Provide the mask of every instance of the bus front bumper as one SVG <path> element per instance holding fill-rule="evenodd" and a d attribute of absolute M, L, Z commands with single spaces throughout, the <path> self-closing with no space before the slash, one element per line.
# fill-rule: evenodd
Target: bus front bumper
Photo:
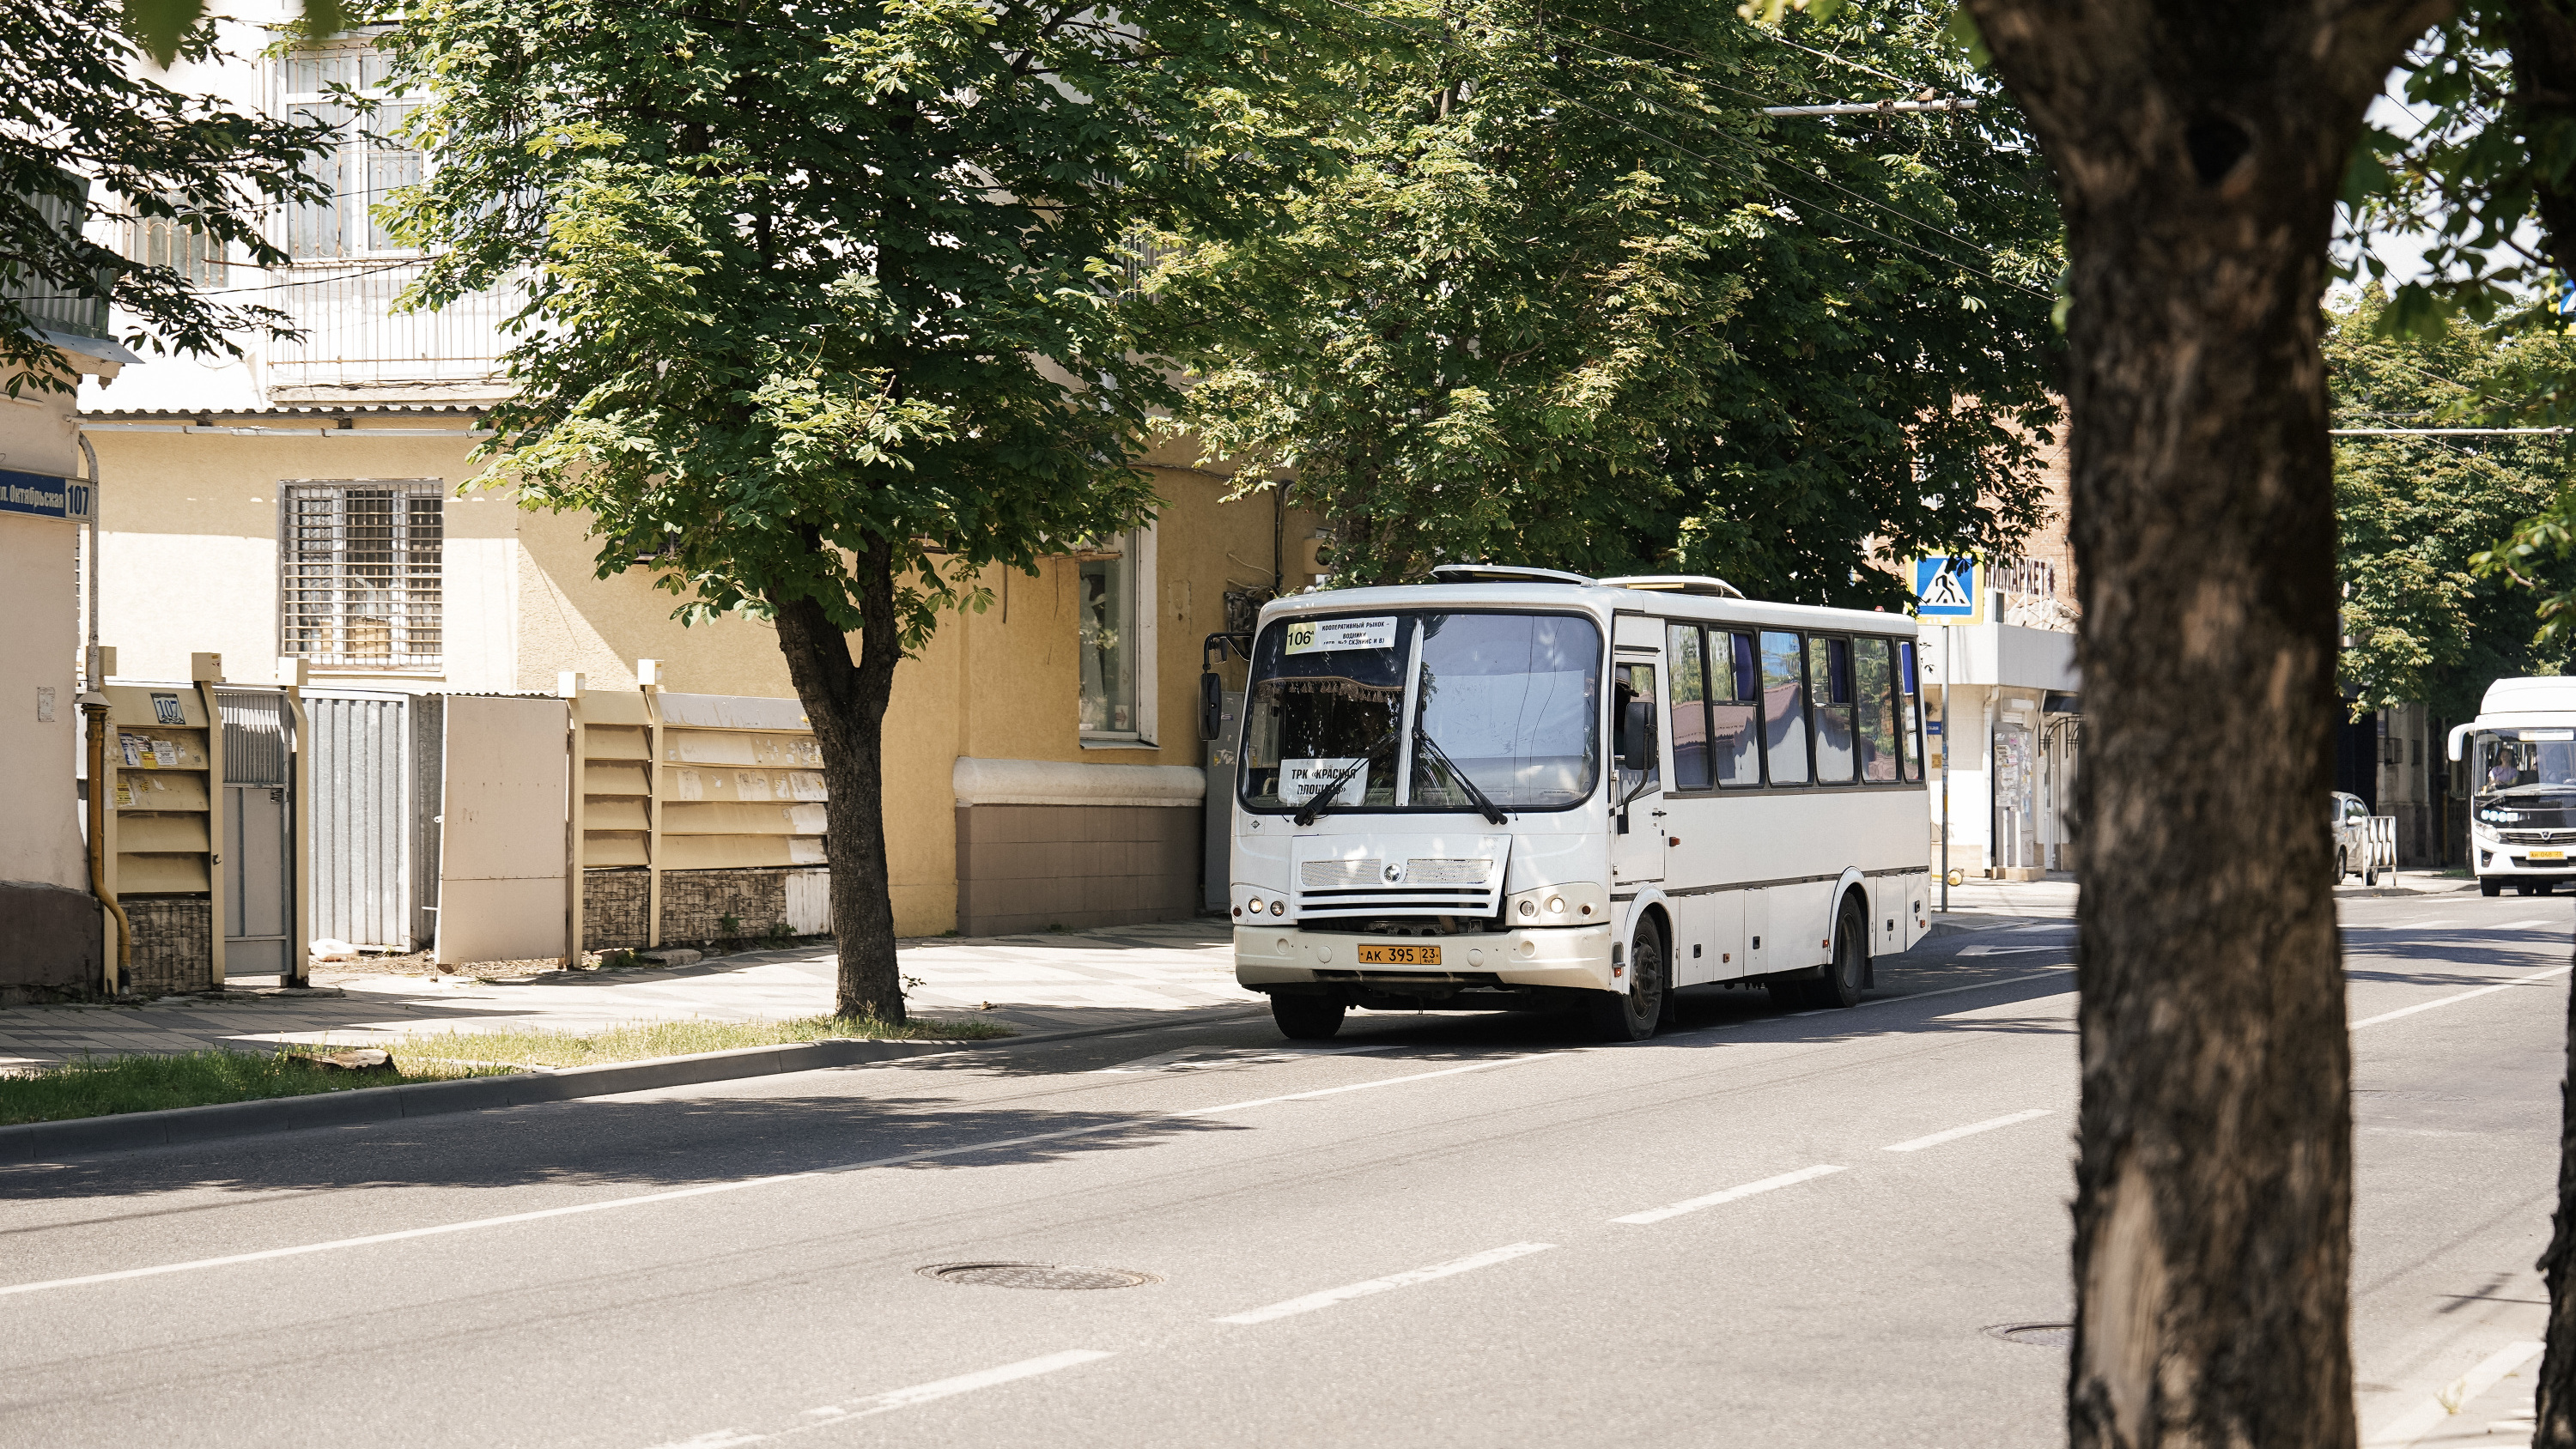
<path fill-rule="evenodd" d="M 1616 991 L 1625 986 L 1612 972 L 1612 927 L 1603 925 L 1425 937 L 1382 937 L 1351 933 L 1309 932 L 1290 925 L 1235 928 L 1235 954 L 1238 982 L 1249 989 L 1328 982 L 1367 986 L 1371 981 L 1420 982 L 1427 977 L 1454 978 L 1459 985 L 1534 986 Z M 1402 965 L 1362 963 L 1361 946 L 1441 950 L 1439 964 Z"/>

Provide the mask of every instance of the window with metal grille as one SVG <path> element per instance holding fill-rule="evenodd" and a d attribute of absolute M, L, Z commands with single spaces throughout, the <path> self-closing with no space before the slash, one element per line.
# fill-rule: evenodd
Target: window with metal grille
<path fill-rule="evenodd" d="M 442 667 L 442 482 L 434 480 L 295 482 L 281 487 L 281 652 L 322 666 L 399 670 L 434 670 Z"/>
<path fill-rule="evenodd" d="M 188 285 L 206 287 L 221 286 L 226 280 L 225 248 L 209 234 L 179 218 L 140 218 L 131 223 L 127 254 L 130 260 L 149 266 L 174 270 Z"/>

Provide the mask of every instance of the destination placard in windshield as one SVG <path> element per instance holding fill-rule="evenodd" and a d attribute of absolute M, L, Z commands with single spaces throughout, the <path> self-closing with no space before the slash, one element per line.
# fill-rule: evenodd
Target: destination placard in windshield
<path fill-rule="evenodd" d="M 1397 615 L 1371 617 L 1301 620 L 1287 624 L 1283 651 L 1290 655 L 1310 653 L 1393 649 L 1398 625 Z"/>

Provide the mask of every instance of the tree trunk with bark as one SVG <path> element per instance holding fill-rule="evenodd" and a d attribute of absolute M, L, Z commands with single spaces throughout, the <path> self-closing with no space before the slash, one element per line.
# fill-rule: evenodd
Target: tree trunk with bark
<path fill-rule="evenodd" d="M 2338 630 L 2331 453 L 2319 329 L 2333 206 L 2364 108 L 2408 43 L 2445 10 L 2424 0 L 2292 0 L 2263 6 L 2145 0 L 1967 0 L 2004 81 L 2029 114 L 2055 172 L 2070 248 L 2069 372 L 2072 533 L 2080 579 L 2087 728 L 2079 792 L 2080 1107 L 2068 1420 L 2071 1446 L 2351 1446 L 2355 1441 L 2349 1342 L 2350 1199 L 2349 1048 L 2326 837 Z"/>
<path fill-rule="evenodd" d="M 901 648 L 895 610 L 891 550 L 881 543 L 852 560 L 860 581 L 860 656 L 853 660 L 848 638 L 820 604 L 809 598 L 782 602 L 775 611 L 779 643 L 819 744 L 826 787 L 827 858 L 830 874 L 830 903 L 838 957 L 835 1015 L 902 1022 L 906 1015 L 896 955 L 884 821 L 883 724 Z"/>

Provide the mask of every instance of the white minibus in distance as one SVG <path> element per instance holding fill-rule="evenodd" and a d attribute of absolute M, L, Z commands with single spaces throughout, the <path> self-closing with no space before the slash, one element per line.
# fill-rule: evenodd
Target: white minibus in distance
<path fill-rule="evenodd" d="M 1852 1006 L 1871 983 L 1874 957 L 1910 949 L 1926 932 L 1929 834 L 1914 621 L 1905 615 L 1748 601 L 1721 580 L 1693 577 L 1590 578 L 1540 569 L 1444 564 L 1429 584 L 1307 593 L 1266 604 L 1251 636 L 1231 636 L 1250 661 L 1234 780 L 1235 800 L 1229 899 L 1239 982 L 1269 995 L 1279 1029 L 1298 1040 L 1333 1036 L 1349 1008 L 1449 1010 L 1579 1006 L 1607 1039 L 1640 1040 L 1655 1032 L 1675 986 L 1756 983 L 1799 1007 Z"/>
<path fill-rule="evenodd" d="M 2569 852 L 2576 849 L 2576 677 L 2527 677 L 2496 680 L 2485 692 L 2478 719 L 2449 731 L 2448 758 L 2470 761 L 2472 868 L 2483 896 L 2494 897 L 2509 883 L 2521 895 L 2550 892 L 2558 883 L 2576 878 Z"/>

